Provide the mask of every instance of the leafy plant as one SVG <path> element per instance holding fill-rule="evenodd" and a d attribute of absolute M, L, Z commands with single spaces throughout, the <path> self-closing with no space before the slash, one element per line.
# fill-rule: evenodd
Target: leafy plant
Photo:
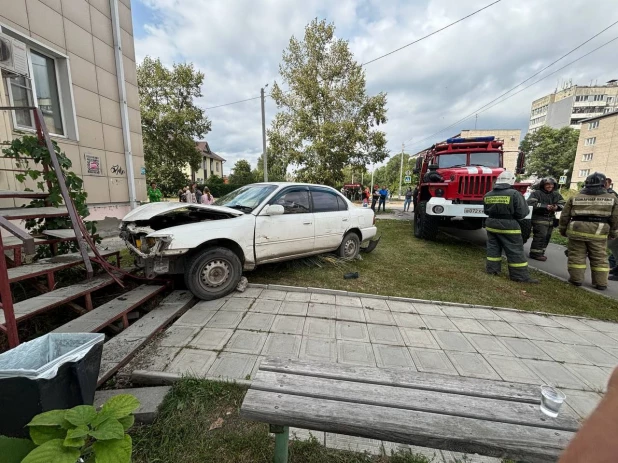
<path fill-rule="evenodd" d="M 133 396 L 126 393 L 110 398 L 98 412 L 93 406 L 81 405 L 68 410 L 56 410 L 45 412 L 34 417 L 28 425 L 32 442 L 26 439 L 13 439 L 0 436 L 0 451 L 3 456 L 9 455 L 8 463 L 75 463 L 81 458 L 86 463 L 130 463 L 132 451 L 132 439 L 126 432 L 134 423 L 133 413 L 141 403 Z"/>
<path fill-rule="evenodd" d="M 43 199 L 34 199 L 27 207 L 31 208 L 46 207 L 60 207 L 63 203 L 59 180 L 52 166 L 50 154 L 46 147 L 41 145 L 37 137 L 28 135 L 13 140 L 3 152 L 7 157 L 16 160 L 16 168 L 24 171 L 15 175 L 16 180 L 23 184 L 36 182 L 36 191 L 46 191 L 49 195 Z M 56 142 L 52 141 L 58 161 L 63 173 L 65 183 L 79 215 L 84 218 L 90 214 L 87 205 L 87 194 L 83 189 L 83 180 L 71 170 L 72 162 L 60 149 Z M 32 234 L 40 234 L 45 230 L 53 230 L 71 228 L 71 221 L 69 217 L 58 217 L 43 219 L 30 219 L 26 221 L 25 226 Z M 79 250 L 76 242 L 61 242 L 58 247 L 60 253 L 74 252 Z M 50 250 L 45 246 L 38 246 L 37 255 L 42 258 L 50 255 Z M 91 221 L 86 223 L 86 227 L 90 234 L 96 234 L 96 222 Z M 25 191 L 35 191 L 28 187 Z"/>

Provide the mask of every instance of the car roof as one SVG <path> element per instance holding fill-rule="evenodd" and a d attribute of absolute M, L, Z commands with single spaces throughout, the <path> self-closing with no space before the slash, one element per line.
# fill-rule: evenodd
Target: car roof
<path fill-rule="evenodd" d="M 334 188 L 326 185 L 318 184 L 305 183 L 291 182 L 257 182 L 259 183 L 254 183 L 254 185 L 266 185 L 285 186 L 289 186 L 293 185 L 300 186 L 314 186 L 321 187 Z"/>

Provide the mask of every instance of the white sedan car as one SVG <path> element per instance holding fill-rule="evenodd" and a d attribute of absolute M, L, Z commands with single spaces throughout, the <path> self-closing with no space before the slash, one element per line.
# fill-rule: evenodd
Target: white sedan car
<path fill-rule="evenodd" d="M 183 274 L 188 288 L 197 297 L 207 300 L 223 297 L 235 289 L 244 270 L 251 270 L 260 264 L 294 259 L 311 255 L 335 251 L 343 258 L 355 258 L 360 250 L 362 243 L 376 236 L 375 217 L 371 209 L 357 207 L 333 188 L 319 185 L 291 183 L 259 183 L 242 187 L 221 198 L 211 205 L 164 202 L 144 204 L 125 216 L 121 225 L 121 236 L 136 258 L 137 265 L 143 268 L 148 279 L 163 274 Z"/>

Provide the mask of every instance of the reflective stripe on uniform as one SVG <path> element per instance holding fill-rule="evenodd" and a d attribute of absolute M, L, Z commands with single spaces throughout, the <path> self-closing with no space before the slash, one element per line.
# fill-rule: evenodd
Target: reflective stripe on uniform
<path fill-rule="evenodd" d="M 494 262 L 497 262 L 502 261 L 502 257 L 487 257 L 487 260 Z"/>
<path fill-rule="evenodd" d="M 528 266 L 528 263 L 526 262 L 524 263 L 508 263 L 508 266 L 511 267 L 524 267 Z"/>
<path fill-rule="evenodd" d="M 586 264 L 570 264 L 569 263 L 568 268 L 579 269 L 586 269 Z"/>
<path fill-rule="evenodd" d="M 591 267 L 591 271 L 602 272 L 609 272 L 610 269 L 606 267 Z"/>
<path fill-rule="evenodd" d="M 510 204 L 511 200 L 511 196 L 486 196 L 484 199 L 484 203 L 487 204 Z"/>
<path fill-rule="evenodd" d="M 597 234 L 580 232 L 569 229 L 567 233 L 569 237 L 578 237 L 595 239 L 599 239 L 599 240 L 608 238 L 608 235 Z"/>
<path fill-rule="evenodd" d="M 493 233 L 508 234 L 521 234 L 521 230 L 505 230 L 492 228 L 486 227 L 486 230 Z"/>

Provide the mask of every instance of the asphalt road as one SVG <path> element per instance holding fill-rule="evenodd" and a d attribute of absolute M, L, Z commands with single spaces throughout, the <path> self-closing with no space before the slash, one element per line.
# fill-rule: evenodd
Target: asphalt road
<path fill-rule="evenodd" d="M 542 262 L 528 258 L 529 265 L 566 281 L 569 277 L 567 269 L 567 258 L 564 253 L 566 247 L 550 243 L 546 251 L 547 261 Z M 472 231 L 453 229 L 443 229 L 449 234 L 484 247 L 486 243 L 486 233 L 485 229 Z M 613 298 L 618 299 L 618 281 L 609 281 L 607 290 L 603 291 L 599 291 L 593 288 L 591 284 L 590 269 L 586 269 L 586 280 L 583 287 L 587 289 Z M 525 244 L 526 257 L 529 253 L 531 239 Z"/>

